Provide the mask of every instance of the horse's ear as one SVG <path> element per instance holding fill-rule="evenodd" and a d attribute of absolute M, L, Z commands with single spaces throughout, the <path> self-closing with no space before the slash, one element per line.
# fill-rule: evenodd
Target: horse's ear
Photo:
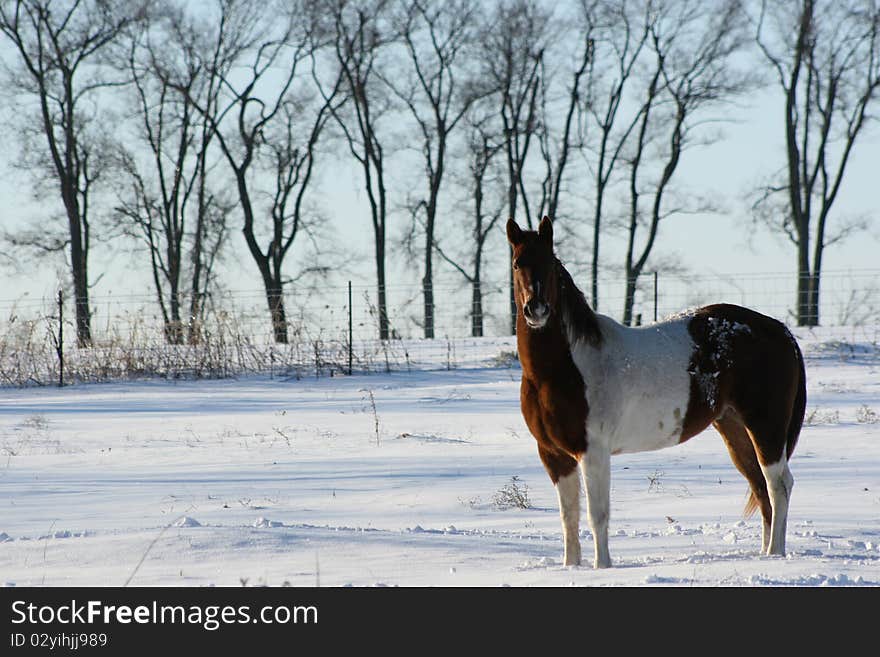
<path fill-rule="evenodd" d="M 523 242 L 523 232 L 513 218 L 510 218 L 507 223 L 506 229 L 508 239 L 511 245 L 516 246 Z"/>
<path fill-rule="evenodd" d="M 551 218 L 545 215 L 540 222 L 538 231 L 539 237 L 552 246 L 553 231 Z"/>

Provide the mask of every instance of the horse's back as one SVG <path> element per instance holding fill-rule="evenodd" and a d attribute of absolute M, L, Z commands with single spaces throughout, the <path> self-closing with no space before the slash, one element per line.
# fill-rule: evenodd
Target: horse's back
<path fill-rule="evenodd" d="M 688 326 L 689 332 L 698 346 L 716 346 L 723 350 L 741 338 L 748 337 L 744 342 L 753 355 L 758 351 L 779 354 L 782 360 L 796 362 L 800 357 L 800 351 L 796 341 L 786 326 L 778 320 L 746 307 L 730 304 L 712 304 L 688 312 L 690 319 Z M 739 354 L 744 357 L 749 354 Z"/>

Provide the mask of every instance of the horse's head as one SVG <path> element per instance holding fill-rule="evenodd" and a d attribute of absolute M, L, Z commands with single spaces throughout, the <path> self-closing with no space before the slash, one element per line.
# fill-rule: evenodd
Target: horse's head
<path fill-rule="evenodd" d="M 512 218 L 507 222 L 507 236 L 513 250 L 512 263 L 516 299 L 527 325 L 534 330 L 544 328 L 557 301 L 558 274 L 555 257 L 553 253 L 552 222 L 546 215 L 540 222 L 538 231 L 522 230 Z"/>

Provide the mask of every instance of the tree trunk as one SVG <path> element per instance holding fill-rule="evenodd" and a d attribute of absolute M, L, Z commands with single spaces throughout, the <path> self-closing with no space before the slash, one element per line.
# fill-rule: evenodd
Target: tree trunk
<path fill-rule="evenodd" d="M 425 249 L 425 273 L 422 281 L 423 285 L 424 321 L 424 336 L 427 340 L 435 338 L 434 325 L 434 299 L 432 269 L 433 233 L 433 218 L 429 217 Z"/>
<path fill-rule="evenodd" d="M 71 263 L 74 288 L 77 344 L 81 348 L 92 346 L 92 338 L 90 324 L 91 317 L 90 312 L 87 264 L 87 251 L 83 244 L 80 219 L 77 215 L 69 218 L 71 242 Z"/>
<path fill-rule="evenodd" d="M 807 326 L 814 327 L 819 326 L 820 274 L 819 270 L 814 270 L 811 279 L 810 300 L 807 318 L 808 322 Z"/>
<path fill-rule="evenodd" d="M 189 345 L 196 345 L 200 343 L 201 339 L 201 329 L 202 323 L 201 319 L 203 311 L 202 295 L 194 281 L 192 296 L 190 302 L 187 341 Z"/>
<path fill-rule="evenodd" d="M 87 272 L 84 257 L 82 253 L 72 256 L 75 299 L 77 346 L 83 348 L 92 346 L 92 337 L 90 325 L 90 313 L 89 294 L 87 280 Z"/>
<path fill-rule="evenodd" d="M 379 260 L 377 257 L 377 277 L 379 336 L 380 340 L 389 340 L 389 321 L 387 311 L 387 301 L 385 279 L 384 254 Z"/>
<path fill-rule="evenodd" d="M 189 313 L 188 344 L 193 345 L 199 344 L 201 338 L 202 296 L 203 252 L 206 211 L 206 185 L 205 154 L 203 149 L 199 154 L 198 165 L 197 211 L 194 241 L 191 255 L 192 273 L 190 306 Z"/>
<path fill-rule="evenodd" d="M 170 321 L 166 324 L 165 331 L 166 340 L 169 344 L 178 345 L 183 344 L 184 338 L 183 324 L 181 320 L 181 307 L 178 287 L 173 281 L 170 290 Z"/>
<path fill-rule="evenodd" d="M 431 183 L 430 196 L 427 206 L 425 253 L 425 273 L 422 281 L 423 285 L 424 317 L 424 338 L 429 339 L 435 338 L 435 314 L 433 280 L 433 264 L 434 236 L 437 202 L 437 196 L 439 188 L 439 179 L 435 178 Z"/>
<path fill-rule="evenodd" d="M 389 324 L 387 314 L 387 300 L 383 274 L 378 285 L 379 322 L 379 334 L 380 340 L 389 340 Z"/>
<path fill-rule="evenodd" d="M 808 318 L 808 326 L 814 327 L 819 325 L 820 284 L 822 265 L 822 259 L 825 243 L 825 239 L 824 232 L 828 206 L 826 206 L 821 213 L 818 221 L 816 239 L 814 250 L 812 272 L 810 279 L 811 283 L 810 290 L 810 300 Z"/>
<path fill-rule="evenodd" d="M 288 344 L 288 328 L 284 303 L 283 292 L 283 285 L 279 277 L 273 277 L 271 274 L 263 273 L 264 286 L 272 325 L 273 337 L 276 343 L 283 344 Z"/>
<path fill-rule="evenodd" d="M 385 279 L 384 235 L 380 241 L 377 235 L 376 252 L 377 280 L 378 304 L 379 339 L 384 341 L 389 339 L 389 323 L 387 313 L 387 303 Z"/>
<path fill-rule="evenodd" d="M 202 259 L 201 255 L 202 247 L 202 217 L 200 216 L 197 222 L 197 229 L 192 258 L 193 269 L 189 310 L 187 342 L 191 345 L 199 344 L 201 337 L 201 320 L 203 311 L 202 302 L 202 285 L 201 281 L 202 273 Z"/>
<path fill-rule="evenodd" d="M 74 180 L 68 177 L 62 177 L 61 184 L 62 197 L 68 220 L 70 240 L 70 260 L 74 289 L 77 343 L 78 347 L 82 348 L 92 346 L 92 338 L 90 324 L 91 317 L 90 312 L 88 278 L 88 239 L 87 226 L 81 214 Z M 58 175 L 63 176 L 60 170 Z"/>
<path fill-rule="evenodd" d="M 796 317 L 798 326 L 810 326 L 809 319 L 811 313 L 810 308 L 810 301 L 811 275 L 808 256 L 808 245 L 806 236 L 802 234 L 799 239 L 798 244 L 798 273 L 797 296 L 797 306 Z"/>
<path fill-rule="evenodd" d="M 596 201 L 593 228 L 593 250 L 591 268 L 591 287 L 592 305 L 594 312 L 598 312 L 599 306 L 598 301 L 598 279 L 599 257 L 600 227 L 602 216 L 602 198 L 600 193 Z"/>
<path fill-rule="evenodd" d="M 433 280 L 433 256 L 435 239 L 434 237 L 436 222 L 437 206 L 441 182 L 444 170 L 444 161 L 446 142 L 444 131 L 440 130 L 437 158 L 437 165 L 430 178 L 429 196 L 426 211 L 425 273 L 423 280 L 424 306 L 424 337 L 432 340 L 435 336 L 435 314 Z"/>
<path fill-rule="evenodd" d="M 288 344 L 288 330 L 283 297 L 283 289 L 281 283 L 274 281 L 266 281 L 266 293 L 268 305 L 271 316 L 273 332 L 273 337 L 276 343 L 283 344 Z"/>
<path fill-rule="evenodd" d="M 472 282 L 472 308 L 471 312 L 472 322 L 472 337 L 483 337 L 484 333 L 483 324 L 482 295 L 479 273 Z"/>
<path fill-rule="evenodd" d="M 633 318 L 633 312 L 635 295 L 639 273 L 634 271 L 628 271 L 627 274 L 623 320 L 624 326 L 632 326 Z"/>

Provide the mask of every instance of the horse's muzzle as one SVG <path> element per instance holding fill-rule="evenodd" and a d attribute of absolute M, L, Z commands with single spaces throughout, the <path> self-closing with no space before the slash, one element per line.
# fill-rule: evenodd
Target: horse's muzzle
<path fill-rule="evenodd" d="M 550 312 L 549 305 L 540 300 L 533 298 L 526 302 L 523 306 L 523 315 L 525 320 L 529 327 L 534 328 L 543 328 L 549 318 Z"/>

